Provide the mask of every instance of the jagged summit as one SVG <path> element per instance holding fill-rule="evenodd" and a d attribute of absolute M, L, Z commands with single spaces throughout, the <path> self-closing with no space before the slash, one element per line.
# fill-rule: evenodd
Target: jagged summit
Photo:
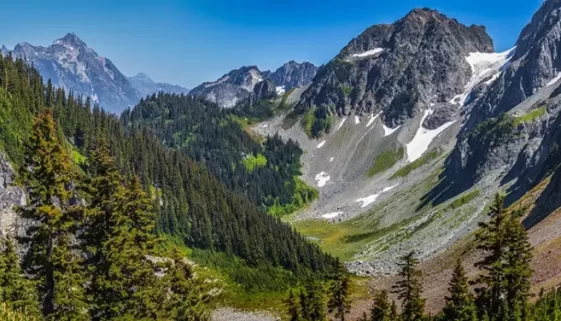
<path fill-rule="evenodd" d="M 71 32 L 66 34 L 63 38 L 58 39 L 53 42 L 53 45 L 62 45 L 77 48 L 83 48 L 87 47 L 86 43 L 81 40 L 75 33 Z"/>

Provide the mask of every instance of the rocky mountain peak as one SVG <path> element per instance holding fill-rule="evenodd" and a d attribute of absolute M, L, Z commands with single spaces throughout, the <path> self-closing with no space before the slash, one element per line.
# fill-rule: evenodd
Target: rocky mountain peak
<path fill-rule="evenodd" d="M 69 48 L 74 48 L 78 49 L 83 48 L 87 48 L 87 47 L 86 43 L 81 40 L 77 35 L 71 32 L 66 34 L 63 38 L 58 39 L 53 42 L 53 45 L 62 45 Z"/>

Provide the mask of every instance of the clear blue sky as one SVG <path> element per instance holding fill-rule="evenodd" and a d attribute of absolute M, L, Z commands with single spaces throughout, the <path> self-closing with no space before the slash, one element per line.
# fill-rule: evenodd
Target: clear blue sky
<path fill-rule="evenodd" d="M 108 0 L 86 1 L 82 0 L 32 1 L 21 0 L 17 1 L 3 1 L 0 23 L 0 43 L 11 49 L 17 42 L 26 41 L 36 45 L 48 45 L 68 32 L 74 32 L 101 55 L 111 59 L 121 71 L 127 75 L 145 72 L 155 80 L 179 84 L 190 88 L 202 82 L 215 79 L 232 69 L 245 65 L 257 65 L 262 69 L 274 69 L 289 60 L 310 61 L 319 65 L 328 61 L 355 36 L 372 24 L 394 22 L 415 7 L 435 8 L 465 24 L 482 24 L 486 26 L 498 50 L 510 48 L 514 43 L 521 29 L 530 19 L 543 0 L 340 0 L 285 0 L 281 1 L 261 0 L 164 0 L 152 1 Z"/>

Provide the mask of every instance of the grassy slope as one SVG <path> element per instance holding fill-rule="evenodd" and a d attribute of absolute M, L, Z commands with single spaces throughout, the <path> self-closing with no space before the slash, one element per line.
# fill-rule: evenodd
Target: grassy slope
<path fill-rule="evenodd" d="M 370 168 L 368 172 L 368 177 L 372 177 L 393 167 L 399 160 L 403 158 L 404 152 L 404 148 L 400 148 L 395 150 L 388 150 L 383 152 L 376 157 L 373 164 Z"/>

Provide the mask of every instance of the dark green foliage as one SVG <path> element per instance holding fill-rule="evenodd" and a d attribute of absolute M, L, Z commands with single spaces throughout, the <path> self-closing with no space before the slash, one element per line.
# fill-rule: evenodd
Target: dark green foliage
<path fill-rule="evenodd" d="M 21 270 L 18 256 L 15 249 L 15 246 L 11 238 L 7 238 L 4 242 L 3 249 L 0 253 L 0 302 L 6 302 L 15 310 L 24 312 L 28 316 L 39 316 L 39 309 L 37 293 L 35 289 L 35 285 L 23 275 L 23 271 Z"/>
<path fill-rule="evenodd" d="M 473 296 L 470 289 L 469 283 L 460 260 L 458 261 L 455 268 L 449 287 L 450 296 L 446 298 L 446 305 L 443 311 L 445 320 L 450 321 L 477 321 L 476 309 Z"/>
<path fill-rule="evenodd" d="M 391 177 L 390 179 L 394 179 L 408 176 L 412 172 L 424 165 L 429 163 L 440 156 L 441 151 L 437 149 L 438 150 L 433 150 L 429 152 L 422 155 L 422 157 L 407 165 L 401 168 L 395 173 Z"/>
<path fill-rule="evenodd" d="M 345 319 L 345 315 L 349 313 L 351 308 L 349 298 L 350 284 L 350 280 L 346 270 L 341 262 L 337 259 L 334 269 L 334 276 L 333 274 L 329 290 L 330 297 L 327 305 L 329 313 L 334 313 L 334 316 L 342 321 L 346 320 Z"/>
<path fill-rule="evenodd" d="M 297 302 L 292 290 L 290 290 L 289 295 L 285 302 L 286 306 L 286 309 L 289 316 L 289 320 L 292 321 L 300 321 L 300 315 L 298 306 Z"/>
<path fill-rule="evenodd" d="M 399 299 L 402 300 L 402 321 L 419 321 L 423 320 L 425 300 L 421 298 L 422 289 L 421 280 L 422 275 L 421 271 L 417 270 L 416 266 L 419 260 L 415 258 L 415 253 L 411 252 L 400 259 L 402 263 L 399 263 L 400 269 L 400 275 L 402 279 L 394 287 L 395 292 L 399 295 Z"/>
<path fill-rule="evenodd" d="M 302 314 L 305 315 L 305 320 L 310 321 L 322 321 L 326 320 L 326 308 L 324 292 L 323 286 L 319 282 L 315 281 L 309 281 L 305 286 L 305 295 L 304 304 L 302 304 L 302 310 L 307 312 Z"/>
<path fill-rule="evenodd" d="M 511 116 L 507 114 L 501 114 L 499 117 L 486 120 L 477 125 L 468 135 L 469 141 L 475 144 L 494 146 L 504 143 L 510 138 L 514 132 L 516 125 L 515 119 Z"/>
<path fill-rule="evenodd" d="M 152 204 L 157 215 L 155 233 L 166 233 L 194 248 L 206 249 L 241 258 L 248 265 L 258 269 L 271 267 L 291 271 L 296 278 L 306 279 L 310 272 L 325 273 L 329 271 L 332 259 L 321 251 L 318 246 L 309 243 L 289 226 L 265 214 L 256 204 L 263 205 L 257 199 L 266 194 L 268 204 L 294 204 L 293 192 L 297 185 L 293 176 L 299 169 L 299 148 L 293 143 L 285 143 L 273 136 L 261 145 L 245 134 L 235 134 L 243 131 L 238 125 L 228 120 L 231 116 L 209 117 L 209 112 L 224 113 L 220 109 L 204 105 L 200 102 L 170 95 L 151 96 L 139 110 L 144 117 L 158 119 L 153 113 L 169 110 L 176 112 L 169 119 L 180 118 L 181 109 L 190 101 L 195 109 L 209 109 L 198 117 L 194 111 L 191 124 L 196 135 L 220 133 L 228 142 L 225 150 L 218 148 L 211 151 L 205 147 L 191 152 L 200 156 L 201 163 L 206 162 L 206 167 L 223 152 L 231 150 L 229 145 L 249 147 L 250 151 L 261 152 L 267 159 L 267 166 L 258 168 L 248 175 L 258 176 L 239 176 L 231 183 L 248 196 L 262 195 L 250 202 L 243 195 L 237 195 L 233 188 L 224 187 L 213 175 L 186 156 L 183 150 L 171 150 L 163 145 L 152 129 L 155 125 L 133 125 L 129 122 L 125 130 L 120 119 L 107 113 L 88 99 L 67 94 L 64 90 L 44 86 L 38 73 L 21 61 L 0 57 L 0 103 L 11 107 L 5 110 L 0 108 L 0 115 L 7 118 L 0 121 L 0 140 L 11 161 L 17 165 L 23 164 L 23 143 L 31 131 L 31 120 L 36 111 L 43 109 L 47 101 L 53 108 L 53 115 L 58 127 L 56 135 L 65 147 L 72 143 L 75 150 L 88 159 L 82 166 L 86 170 L 92 158 L 91 149 L 106 143 L 120 173 L 125 176 L 137 173 L 145 189 L 153 188 L 159 192 L 153 196 Z M 232 164 L 225 158 L 227 166 L 215 163 L 218 178 L 231 172 Z M 220 148 L 225 142 L 218 140 L 216 135 L 195 138 L 199 142 L 215 140 Z M 209 119 L 226 121 L 208 129 Z M 242 155 L 238 153 L 239 164 L 236 168 L 246 170 L 241 163 Z M 167 105 L 176 100 L 180 102 L 179 106 Z M 250 181 L 250 189 L 241 189 Z M 233 131 L 222 130 L 223 125 Z M 153 106 L 164 108 L 151 110 Z"/>
<path fill-rule="evenodd" d="M 37 223 L 27 228 L 26 236 L 19 240 L 29 247 L 24 258 L 24 269 L 37 282 L 42 303 L 41 307 L 43 315 L 49 320 L 86 320 L 86 306 L 83 286 L 85 282 L 80 273 L 79 258 L 72 243 L 72 239 L 78 228 L 75 206 L 71 205 L 73 193 L 69 188 L 74 177 L 69 158 L 58 139 L 51 111 L 47 110 L 35 119 L 30 140 L 25 147 L 24 162 L 20 170 L 19 176 L 28 193 L 28 203 L 17 211 L 23 217 Z"/>
<path fill-rule="evenodd" d="M 371 310 L 371 316 L 370 321 L 393 321 L 396 319 L 392 319 L 392 304 L 389 299 L 387 290 L 381 290 L 375 295 L 373 304 Z M 395 305 L 395 301 L 393 304 Z"/>
<path fill-rule="evenodd" d="M 278 136 L 269 137 L 263 144 L 257 141 L 233 119 L 234 116 L 245 117 L 244 111 L 224 109 L 212 104 L 187 96 L 164 94 L 157 94 L 142 100 L 134 109 L 124 111 L 120 118 L 127 131 L 143 130 L 147 129 L 168 147 L 180 151 L 208 169 L 216 177 L 231 190 L 240 195 L 244 195 L 255 204 L 268 208 L 278 203 L 281 207 L 293 203 L 296 192 L 296 184 L 294 178 L 300 175 L 300 157 L 303 152 L 293 140 L 285 142 Z"/>

